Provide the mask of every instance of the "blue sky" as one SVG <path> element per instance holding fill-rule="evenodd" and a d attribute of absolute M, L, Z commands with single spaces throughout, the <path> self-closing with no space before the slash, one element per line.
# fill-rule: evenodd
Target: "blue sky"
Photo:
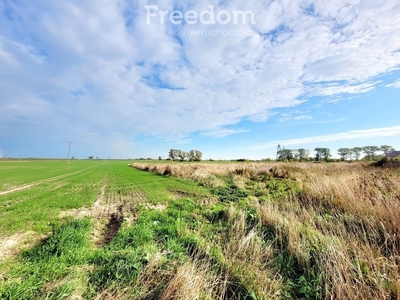
<path fill-rule="evenodd" d="M 205 158 L 222 159 L 246 158 L 255 159 L 275 157 L 277 143 L 289 148 L 304 148 L 329 147 L 333 155 L 341 147 L 390 144 L 400 151 L 400 1 L 341 0 L 335 1 L 245 1 L 174 1 L 166 0 L 144 1 L 36 1 L 0 0 L 0 147 L 6 157 L 67 157 L 68 141 L 72 141 L 71 156 L 86 158 L 91 155 L 103 158 L 167 157 L 169 149 L 201 150 Z M 177 10 L 184 15 L 190 11 L 205 17 L 190 25 L 183 17 L 181 24 L 174 24 L 168 13 L 162 23 L 158 14 L 160 10 L 167 11 Z M 223 22 L 236 12 L 248 12 L 246 20 Z M 211 25 L 210 18 L 211 6 L 214 14 L 222 17 Z M 155 16 L 148 16 L 147 5 L 152 5 Z"/>

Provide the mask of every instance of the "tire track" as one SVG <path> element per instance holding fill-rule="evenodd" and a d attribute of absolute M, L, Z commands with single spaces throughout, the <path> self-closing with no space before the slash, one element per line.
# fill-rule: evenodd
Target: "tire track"
<path fill-rule="evenodd" d="M 93 219 L 93 226 L 90 235 L 91 240 L 96 247 L 101 247 L 109 243 L 119 230 L 119 228 L 124 220 L 124 210 L 121 202 L 115 202 L 115 199 L 108 194 L 106 195 L 107 182 L 106 181 L 100 190 L 97 198 L 91 207 L 89 208 L 84 207 L 61 212 L 59 216 L 61 218 L 71 216 L 79 218 L 90 217 Z"/>
<path fill-rule="evenodd" d="M 92 241 L 96 247 L 102 247 L 110 243 L 118 232 L 123 223 L 129 227 L 133 225 L 137 217 L 137 207 L 141 201 L 139 200 L 145 197 L 144 193 L 139 190 L 132 191 L 132 194 L 126 195 L 121 195 L 109 190 L 106 193 L 106 183 L 101 190 L 97 199 L 91 209 L 90 214 L 94 221 L 91 236 Z"/>
<path fill-rule="evenodd" d="M 92 231 L 92 240 L 97 247 L 102 247 L 108 244 L 114 237 L 117 233 L 123 221 L 126 214 L 124 210 L 124 205 L 119 201 L 113 197 L 115 195 L 107 193 L 105 196 L 105 192 L 106 184 L 102 189 L 100 193 L 98 198 L 93 206 L 91 211 L 91 215 L 94 220 L 94 225 Z"/>

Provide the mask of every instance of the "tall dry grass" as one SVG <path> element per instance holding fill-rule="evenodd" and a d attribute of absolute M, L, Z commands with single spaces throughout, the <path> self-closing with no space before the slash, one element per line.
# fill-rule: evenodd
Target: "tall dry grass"
<path fill-rule="evenodd" d="M 286 196 L 261 202 L 255 197 L 248 199 L 248 206 L 257 212 L 258 224 L 249 231 L 246 227 L 244 212 L 241 208 L 232 206 L 228 219 L 231 224 L 230 230 L 220 242 L 221 251 L 225 260 L 225 264 L 232 274 L 241 270 L 240 281 L 256 294 L 258 299 L 270 299 L 281 296 L 286 284 L 303 276 L 310 286 L 310 298 L 339 299 L 400 299 L 400 169 L 384 169 L 356 163 L 321 164 L 299 163 L 278 164 L 274 163 L 249 163 L 241 164 L 208 164 L 132 165 L 137 168 L 197 181 L 211 187 L 224 185 L 223 176 L 229 176 L 239 188 L 248 188 L 247 182 L 258 182 L 257 189 L 264 188 L 267 194 L 268 185 L 264 184 L 268 178 L 278 180 L 281 184 L 292 183 L 298 188 L 287 191 Z M 193 262 L 179 269 L 175 278 L 182 276 L 195 282 L 204 271 L 204 267 Z M 292 266 L 294 275 L 283 267 L 284 263 L 278 259 L 294 259 Z M 178 282 L 184 284 L 184 280 L 175 279 L 171 284 L 171 293 L 177 293 Z M 199 287 L 207 286 L 203 282 Z"/>

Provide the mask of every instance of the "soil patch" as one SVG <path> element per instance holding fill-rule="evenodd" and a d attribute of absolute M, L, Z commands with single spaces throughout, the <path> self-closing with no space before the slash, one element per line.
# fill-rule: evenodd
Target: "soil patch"
<path fill-rule="evenodd" d="M 97 245 L 100 247 L 104 246 L 110 243 L 111 241 L 115 236 L 118 232 L 119 228 L 120 228 L 124 218 L 122 214 L 122 207 L 120 206 L 118 211 L 116 214 L 115 212 L 111 214 L 108 224 L 107 223 L 106 229 L 104 235 L 102 239 L 98 241 Z"/>
<path fill-rule="evenodd" d="M 162 203 L 159 203 L 155 205 L 156 204 L 149 203 L 147 203 L 145 204 L 146 208 L 151 209 L 157 210 L 160 211 L 164 211 L 167 207 L 167 205 Z"/>
<path fill-rule="evenodd" d="M 0 263 L 2 263 L 5 259 L 10 258 L 15 256 L 23 249 L 31 247 L 39 240 L 49 236 L 50 233 L 44 235 L 38 236 L 34 231 L 29 231 L 27 232 L 19 232 L 12 235 L 8 237 L 1 238 L 0 245 Z"/>

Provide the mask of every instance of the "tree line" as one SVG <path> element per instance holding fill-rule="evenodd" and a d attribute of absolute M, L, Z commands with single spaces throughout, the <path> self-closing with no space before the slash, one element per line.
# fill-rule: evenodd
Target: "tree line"
<path fill-rule="evenodd" d="M 176 149 L 170 149 L 169 154 L 169 159 L 173 160 L 174 161 L 187 161 L 185 160 L 192 161 L 201 161 L 202 159 L 202 152 L 198 150 L 191 150 L 188 152 Z"/>
<path fill-rule="evenodd" d="M 289 160 L 287 161 L 298 160 L 302 161 L 306 160 L 325 161 L 329 161 L 332 156 L 329 148 L 315 148 L 315 157 L 310 157 L 310 150 L 302 148 L 298 149 L 287 149 L 279 147 L 277 153 L 277 160 L 282 161 Z M 376 152 L 383 152 L 385 155 L 395 150 L 392 146 L 386 145 L 379 146 L 369 146 L 349 148 L 339 148 L 337 151 L 342 161 L 347 160 L 353 160 L 351 159 L 359 160 L 363 152 L 365 154 L 364 159 L 369 160 L 376 160 L 378 156 Z"/>
<path fill-rule="evenodd" d="M 376 160 L 377 158 L 377 152 L 383 152 L 385 155 L 395 150 L 392 146 L 386 145 L 381 145 L 380 147 L 376 146 L 366 146 L 362 147 L 346 148 L 340 148 L 338 149 L 338 153 L 341 158 L 341 160 L 353 160 L 353 156 L 357 161 L 359 159 L 362 152 L 365 154 L 365 159 L 370 160 Z"/>

